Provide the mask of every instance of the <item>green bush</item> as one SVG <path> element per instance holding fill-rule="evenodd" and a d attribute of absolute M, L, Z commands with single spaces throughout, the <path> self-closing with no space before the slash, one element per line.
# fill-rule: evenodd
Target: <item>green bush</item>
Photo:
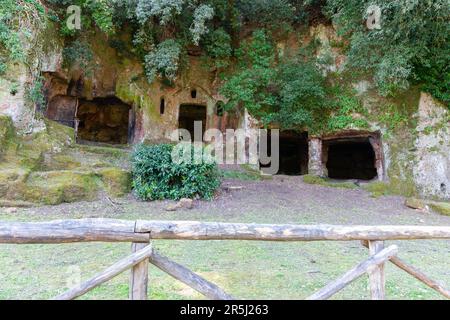
<path fill-rule="evenodd" d="M 75 40 L 63 49 L 63 63 L 64 67 L 72 68 L 73 67 L 77 67 L 82 70 L 85 70 L 85 74 L 90 74 L 93 68 L 94 54 L 90 45 L 87 43 L 79 40 Z"/>
<path fill-rule="evenodd" d="M 175 146 L 170 144 L 150 145 L 141 144 L 136 147 L 132 156 L 133 174 L 133 187 L 138 197 L 143 200 L 154 200 L 171 199 L 176 200 L 182 198 L 193 198 L 198 197 L 207 199 L 211 199 L 220 185 L 220 174 L 216 163 L 212 162 L 198 164 L 183 162 L 179 164 L 172 161 L 172 152 Z"/>
<path fill-rule="evenodd" d="M 232 53 L 231 37 L 224 29 L 220 28 L 208 34 L 205 40 L 205 47 L 207 56 L 213 60 L 211 64 L 217 68 L 226 68 L 229 66 Z"/>
<path fill-rule="evenodd" d="M 41 3 L 37 1 L 30 1 L 2 0 L 0 8 L 0 74 L 4 74 L 7 70 L 9 63 L 23 62 L 26 57 L 26 53 L 24 49 L 23 43 L 31 42 L 31 35 L 30 28 L 37 29 L 43 27 L 45 15 L 45 9 Z"/>
<path fill-rule="evenodd" d="M 284 129 L 300 129 L 306 127 L 313 129 L 317 123 L 315 115 L 323 116 L 328 106 L 325 102 L 326 98 L 325 78 L 318 68 L 315 59 L 304 50 L 300 51 L 295 56 L 277 57 L 274 41 L 266 31 L 258 30 L 252 33 L 252 38 L 243 42 L 237 53 L 237 67 L 235 72 L 226 79 L 219 92 L 229 99 L 224 109 L 229 110 L 244 108 L 254 117 L 261 121 L 265 125 L 275 124 Z"/>
<path fill-rule="evenodd" d="M 146 73 L 149 83 L 152 83 L 158 75 L 171 81 L 175 80 L 179 66 L 182 53 L 182 47 L 176 40 L 172 39 L 168 39 L 158 45 L 155 50 L 148 53 L 145 57 L 145 67 Z"/>
<path fill-rule="evenodd" d="M 289 29 L 295 18 L 296 7 L 287 0 L 260 0 L 256 1 L 238 0 L 237 3 L 237 7 L 242 16 L 243 20 L 248 23 L 252 24 L 252 23 L 270 30 L 275 29 Z"/>
<path fill-rule="evenodd" d="M 325 11 L 332 19 L 339 34 L 350 40 L 349 47 L 347 65 L 355 71 L 368 71 L 374 74 L 374 79 L 381 94 L 387 96 L 394 95 L 408 88 L 411 83 L 423 84 L 423 88 L 448 105 L 450 96 L 448 88 L 449 70 L 449 50 L 450 26 L 448 22 L 450 7 L 447 0 L 420 1 L 362 0 L 328 0 Z M 375 4 L 381 9 L 381 29 L 368 30 L 364 22 L 366 20 L 368 7 Z"/>

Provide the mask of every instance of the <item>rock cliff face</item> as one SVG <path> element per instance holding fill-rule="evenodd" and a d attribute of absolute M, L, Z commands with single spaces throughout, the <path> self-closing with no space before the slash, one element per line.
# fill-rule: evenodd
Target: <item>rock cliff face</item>
<path fill-rule="evenodd" d="M 35 75 L 24 65 L 11 66 L 6 77 L 0 79 L 0 157 L 0 198 L 56 203 L 90 198 L 95 190 L 108 190 L 117 195 L 124 194 L 131 187 L 126 169 L 115 166 L 115 156 L 90 161 L 78 159 L 80 153 L 101 154 L 98 150 L 88 152 L 75 144 L 75 139 L 109 143 L 132 144 L 141 142 L 156 143 L 168 141 L 173 131 L 181 126 L 186 112 L 179 113 L 183 106 L 201 106 L 205 115 L 187 115 L 190 119 L 197 116 L 206 120 L 205 129 L 216 128 L 223 131 L 228 128 L 241 128 L 245 130 L 258 127 L 258 122 L 246 113 L 234 114 L 220 111 L 220 103 L 226 99 L 218 94 L 219 82 L 214 73 L 205 66 L 200 56 L 189 56 L 186 67 L 171 86 L 157 81 L 149 84 L 145 78 L 141 62 L 131 55 L 112 48 L 105 37 L 97 34 L 88 39 L 94 53 L 89 73 L 78 66 L 67 67 L 63 63 L 64 41 L 47 29 L 37 34 L 42 40 L 42 44 L 30 58 L 44 79 L 43 88 L 45 103 L 37 106 L 28 100 L 26 90 L 35 80 Z M 384 181 L 393 193 L 450 200 L 449 111 L 430 97 L 414 88 L 402 96 L 392 100 L 381 97 L 374 90 L 370 78 L 353 82 L 355 93 L 363 102 L 366 112 L 351 114 L 354 119 L 364 119 L 368 125 L 363 128 L 355 122 L 340 130 L 322 135 L 308 135 L 309 156 L 301 165 L 309 168 L 309 174 L 328 175 L 328 166 L 331 156 L 340 150 L 359 150 L 361 157 L 369 159 L 370 170 L 375 170 L 376 180 Z M 315 26 L 300 42 L 317 38 L 322 41 L 317 55 L 332 57 L 324 72 L 335 72 L 345 69 L 345 57 L 333 43 L 339 41 L 331 27 Z M 298 38 L 294 35 L 277 45 L 279 52 L 298 45 Z M 17 147 L 28 144 L 37 146 L 27 159 L 27 150 Z M 43 187 L 44 181 L 52 181 L 52 191 Z M 57 170 L 71 171 L 63 174 L 49 173 Z M 64 186 L 66 180 L 76 185 Z M 8 188 L 17 192 L 1 192 Z M 400 117 L 398 123 L 391 120 Z M 367 146 L 373 151 L 364 151 Z M 343 143 L 347 146 L 339 150 Z M 41 200 L 43 193 L 47 198 Z M 17 187 L 11 189 L 11 183 Z"/>
<path fill-rule="evenodd" d="M 414 181 L 418 187 L 420 194 L 431 197 L 446 199 L 450 199 L 450 134 L 449 125 L 450 117 L 448 109 L 436 102 L 428 94 L 422 94 L 420 98 L 418 114 L 417 136 L 415 140 L 415 146 L 414 155 L 417 162 L 413 169 Z"/>
<path fill-rule="evenodd" d="M 179 110 L 181 105 L 194 105 L 205 106 L 206 116 L 206 128 L 225 128 L 231 126 L 236 127 L 240 125 L 242 116 L 225 113 L 219 117 L 217 113 L 217 102 L 224 100 L 217 92 L 213 74 L 203 63 L 201 57 L 189 56 L 188 66 L 173 84 L 169 85 L 156 81 L 150 85 L 145 77 L 141 62 L 129 54 L 125 54 L 110 47 L 106 38 L 98 34 L 92 36 L 89 41 L 93 51 L 93 60 L 88 72 L 76 66 L 71 68 L 64 68 L 61 61 L 57 67 L 50 70 L 43 70 L 46 80 L 44 87 L 47 101 L 46 116 L 51 119 L 75 127 L 75 120 L 79 120 L 81 125 L 86 126 L 97 125 L 84 121 L 88 110 L 101 109 L 101 99 L 115 99 L 116 103 L 111 103 L 112 109 L 120 103 L 128 106 L 130 112 L 127 125 L 129 129 L 127 142 L 134 143 L 145 141 L 152 142 L 168 141 L 172 133 L 179 125 Z M 101 118 L 101 110 L 97 116 Z M 110 127 L 116 129 L 116 125 Z"/>

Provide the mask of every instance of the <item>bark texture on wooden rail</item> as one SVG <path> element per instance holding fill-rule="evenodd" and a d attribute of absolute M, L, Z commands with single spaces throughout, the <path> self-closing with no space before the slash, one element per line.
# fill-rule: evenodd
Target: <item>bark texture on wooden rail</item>
<path fill-rule="evenodd" d="M 185 221 L 145 221 L 137 220 L 135 232 L 150 232 L 151 239 L 221 240 L 258 240 L 281 241 L 306 241 L 329 240 L 390 240 L 413 239 L 431 239 L 446 238 L 450 239 L 450 226 L 360 226 L 318 225 L 266 224 L 228 223 Z"/>
<path fill-rule="evenodd" d="M 106 242 L 148 242 L 148 235 L 139 233 L 135 233 L 135 221 L 120 220 L 112 219 L 71 219 L 67 220 L 57 220 L 46 222 L 0 222 L 0 243 L 55 243 L 88 242 L 99 241 Z"/>
<path fill-rule="evenodd" d="M 450 226 L 364 226 L 314 225 L 270 224 L 225 223 L 209 222 L 183 221 L 134 221 L 107 219 L 81 219 L 77 220 L 61 220 L 46 222 L 0 222 L 0 243 L 56 243 L 94 241 L 115 242 L 119 241 L 134 242 L 148 242 L 148 236 L 144 233 L 149 233 L 152 239 L 216 240 L 256 240 L 279 241 L 302 241 L 335 240 L 341 241 L 354 240 L 396 240 L 419 239 L 450 239 Z"/>
<path fill-rule="evenodd" d="M 388 260 L 396 254 L 397 254 L 398 250 L 397 246 L 393 245 L 385 249 L 384 249 L 368 259 L 362 262 L 347 272 L 342 276 L 333 282 L 329 284 L 314 294 L 307 298 L 307 300 L 321 300 L 330 298 L 332 296 L 359 277 L 366 273 L 371 266 L 378 265 Z"/>
<path fill-rule="evenodd" d="M 69 290 L 66 292 L 54 298 L 54 300 L 71 300 L 76 298 L 86 293 L 96 287 L 109 280 L 146 259 L 150 256 L 153 250 L 151 245 L 149 245 L 144 248 L 119 261 L 78 286 Z"/>
<path fill-rule="evenodd" d="M 163 271 L 167 273 L 176 279 L 184 283 L 202 294 L 208 298 L 214 300 L 235 300 L 232 296 L 223 291 L 222 289 L 198 275 L 181 265 L 153 251 L 149 259 L 150 263 L 151 263 Z"/>

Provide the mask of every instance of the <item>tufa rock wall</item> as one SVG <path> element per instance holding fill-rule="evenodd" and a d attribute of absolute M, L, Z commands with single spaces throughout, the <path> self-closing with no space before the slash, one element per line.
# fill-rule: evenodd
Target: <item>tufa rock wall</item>
<path fill-rule="evenodd" d="M 417 136 L 414 142 L 415 149 L 414 154 L 417 162 L 413 168 L 413 179 L 419 190 L 420 194 L 429 197 L 450 200 L 450 131 L 449 127 L 450 115 L 448 109 L 436 101 L 429 94 L 421 93 L 418 112 Z"/>
<path fill-rule="evenodd" d="M 187 64 L 175 82 L 170 85 L 157 81 L 148 84 L 141 62 L 126 52 L 120 52 L 110 46 L 107 38 L 98 33 L 89 36 L 88 41 L 94 52 L 89 74 L 77 66 L 68 67 L 63 65 L 63 42 L 54 31 L 45 30 L 45 39 L 32 59 L 39 68 L 45 79 L 44 90 L 46 105 L 41 108 L 48 118 L 60 121 L 74 121 L 80 102 L 91 103 L 100 98 L 116 98 L 130 107 L 129 122 L 133 131 L 129 138 L 128 143 L 148 142 L 155 143 L 168 141 L 173 131 L 178 128 L 179 109 L 182 104 L 201 105 L 206 107 L 207 118 L 206 128 L 257 128 L 260 124 L 247 113 L 217 115 L 217 103 L 226 99 L 218 94 L 219 83 L 212 72 L 204 65 L 201 57 L 189 56 Z M 450 196 L 449 167 L 449 111 L 430 97 L 414 88 L 394 99 L 378 96 L 371 79 L 348 79 L 345 74 L 345 56 L 341 54 L 341 47 L 335 44 L 344 41 L 337 37 L 332 27 L 319 25 L 301 36 L 293 34 L 276 45 L 280 53 L 297 48 L 304 42 L 318 37 L 321 43 L 316 54 L 329 62 L 322 72 L 337 74 L 336 81 L 353 86 L 355 95 L 362 101 L 365 112 L 351 114 L 354 118 L 367 120 L 367 127 L 359 128 L 353 123 L 339 132 L 330 133 L 339 136 L 348 131 L 354 132 L 359 130 L 371 134 L 376 133 L 379 138 L 376 142 L 379 179 L 389 183 L 391 192 L 408 195 L 417 195 L 448 200 Z M 9 116 L 19 133 L 46 131 L 47 136 L 53 134 L 51 130 L 45 131 L 45 123 L 34 112 L 34 108 L 26 99 L 26 88 L 33 81 L 33 76 L 23 64 L 10 67 L 8 75 L 0 80 L 0 114 Z M 310 135 L 309 161 L 310 173 L 324 175 L 322 137 Z M 53 153 L 63 149 L 69 144 L 58 144 L 58 148 L 45 145 Z M 29 181 L 35 186 L 46 176 L 38 175 Z M 105 171 L 105 179 L 115 175 Z M 80 182 L 91 176 L 81 175 Z M 65 198 L 56 192 L 55 199 Z M 5 140 L 4 135 L 0 129 L 0 139 Z M 163 113 L 161 107 L 162 99 L 164 103 Z M 29 139 L 33 140 L 37 136 L 31 135 Z M 117 180 L 126 180 L 125 176 Z M 74 123 L 66 123 L 74 127 Z"/>

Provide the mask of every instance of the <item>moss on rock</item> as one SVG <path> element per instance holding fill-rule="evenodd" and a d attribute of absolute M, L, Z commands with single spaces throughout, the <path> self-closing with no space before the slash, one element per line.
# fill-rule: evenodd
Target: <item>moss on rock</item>
<path fill-rule="evenodd" d="M 95 154 L 102 155 L 114 158 L 121 158 L 127 156 L 127 151 L 122 149 L 118 148 L 100 146 L 82 145 L 78 145 L 77 148 L 78 149 L 83 152 L 87 152 Z"/>
<path fill-rule="evenodd" d="M 390 185 L 386 182 L 376 181 L 377 182 L 373 182 L 369 183 L 363 187 L 366 191 L 370 192 L 372 197 L 377 198 L 381 196 L 390 194 L 392 192 L 391 189 Z"/>
<path fill-rule="evenodd" d="M 42 167 L 43 170 L 71 170 L 76 169 L 81 167 L 81 163 L 80 162 L 75 160 L 74 158 L 69 155 L 63 154 L 55 154 L 57 155 L 52 155 L 48 156 L 44 163 Z"/>
<path fill-rule="evenodd" d="M 20 168 L 11 168 L 5 169 L 0 171 L 0 198 L 4 198 L 9 197 L 14 194 L 17 188 L 24 184 L 30 172 L 31 171 Z"/>
<path fill-rule="evenodd" d="M 405 201 L 405 205 L 410 208 L 415 209 L 421 209 L 421 210 L 426 208 L 426 204 L 421 199 L 413 198 L 407 198 Z"/>
<path fill-rule="evenodd" d="M 109 168 L 104 168 L 97 171 L 100 176 L 100 178 L 103 183 L 105 189 L 110 195 L 115 197 L 119 197 L 123 196 L 131 191 L 131 173 L 125 170 L 118 168 L 111 167 Z"/>
<path fill-rule="evenodd" d="M 21 196 L 21 200 L 53 205 L 65 202 L 72 202 L 86 200 L 93 200 L 96 198 L 98 189 L 97 179 L 96 175 L 92 173 L 88 173 L 72 171 L 52 171 L 50 172 L 38 172 L 30 174 L 29 179 L 22 185 L 23 189 L 20 190 Z"/>
<path fill-rule="evenodd" d="M 450 216 L 450 203 L 446 202 L 431 202 L 428 204 L 432 210 L 440 214 Z"/>
<path fill-rule="evenodd" d="M 28 169 L 9 169 L 0 171 L 0 199 L 10 201 L 21 201 L 38 204 L 54 205 L 66 202 L 89 201 L 97 199 L 100 190 L 105 190 L 110 196 L 119 197 L 131 192 L 131 174 L 127 171 L 119 168 L 109 167 L 94 171 L 86 169 L 82 171 L 68 170 L 46 171 L 33 172 Z"/>
<path fill-rule="evenodd" d="M 45 120 L 45 129 L 39 132 L 17 138 L 14 144 L 15 148 L 14 154 L 8 162 L 16 163 L 18 167 L 20 167 L 35 171 L 41 170 L 45 165 L 45 155 L 48 154 L 62 152 L 64 149 L 73 144 L 74 140 L 74 131 L 72 128 L 64 126 L 53 121 Z"/>
<path fill-rule="evenodd" d="M 35 206 L 33 205 L 35 204 L 30 202 L 17 200 L 18 201 L 12 200 L 10 200 L 0 199 L 0 207 L 10 207 L 27 208 Z"/>
<path fill-rule="evenodd" d="M 12 121 L 10 117 L 2 115 L 0 115 L 0 157 L 4 151 L 5 152 L 10 145 L 14 137 L 14 129 Z"/>
<path fill-rule="evenodd" d="M 304 182 L 310 184 L 314 184 L 329 187 L 339 188 L 354 189 L 358 188 L 358 186 L 354 183 L 349 181 L 343 182 L 333 182 L 327 179 L 318 176 L 312 175 L 305 175 L 304 174 L 303 179 Z"/>
<path fill-rule="evenodd" d="M 310 175 L 308 174 L 303 176 L 303 180 L 305 183 L 312 184 L 317 184 L 322 185 L 320 184 L 324 183 L 325 179 L 315 175 Z"/>
<path fill-rule="evenodd" d="M 84 146 L 74 145 L 73 129 L 54 122 L 46 120 L 46 128 L 39 132 L 28 135 L 17 137 L 0 163 L 0 199 L 11 202 L 20 201 L 27 203 L 55 205 L 65 202 L 88 201 L 97 199 L 99 192 L 104 190 L 113 196 L 121 196 L 131 191 L 131 180 L 130 173 L 115 166 L 126 166 L 128 159 L 128 151 L 115 148 Z M 2 142 L 13 137 L 12 123 L 8 117 L 1 117 L 1 124 Z M 94 162 L 102 165 L 93 166 Z"/>

